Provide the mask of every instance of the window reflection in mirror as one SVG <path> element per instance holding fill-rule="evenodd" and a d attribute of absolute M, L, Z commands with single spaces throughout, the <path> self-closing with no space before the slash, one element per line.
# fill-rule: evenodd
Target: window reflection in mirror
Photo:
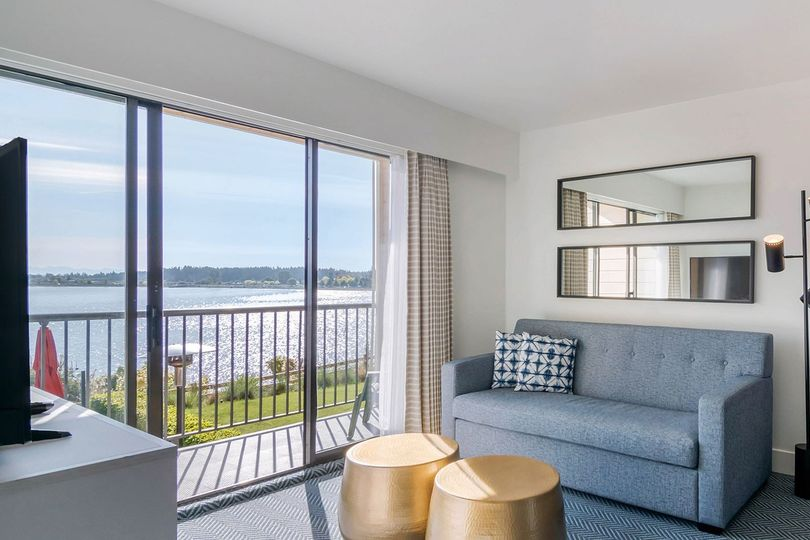
<path fill-rule="evenodd" d="M 568 247 L 558 248 L 558 297 L 644 299 L 730 302 L 753 303 L 753 242 L 690 243 L 647 245 Z"/>
<path fill-rule="evenodd" d="M 558 196 L 558 229 L 656 224 L 663 223 L 754 218 L 754 156 L 734 158 L 585 176 L 560 180 Z"/>

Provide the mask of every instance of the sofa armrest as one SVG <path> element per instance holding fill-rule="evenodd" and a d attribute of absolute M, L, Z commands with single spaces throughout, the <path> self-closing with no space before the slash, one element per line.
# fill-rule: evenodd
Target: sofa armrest
<path fill-rule="evenodd" d="M 442 434 L 451 438 L 455 438 L 455 425 L 452 408 L 454 398 L 462 394 L 484 390 L 491 388 L 494 366 L 494 353 L 486 353 L 480 355 L 454 360 L 443 365 L 441 373 L 441 397 L 442 411 L 441 426 Z"/>
<path fill-rule="evenodd" d="M 772 379 L 749 376 L 739 376 L 729 381 L 727 385 L 700 398 L 698 408 L 699 456 L 699 523 L 724 528 L 740 508 L 767 479 L 771 471 L 772 449 Z"/>

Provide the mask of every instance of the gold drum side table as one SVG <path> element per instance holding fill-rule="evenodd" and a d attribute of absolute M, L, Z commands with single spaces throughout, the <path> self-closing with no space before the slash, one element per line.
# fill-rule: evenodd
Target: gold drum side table
<path fill-rule="evenodd" d="M 341 487 L 339 513 L 339 524 L 342 535 L 350 540 L 395 538 L 399 539 L 424 538 L 431 495 L 435 476 L 444 466 L 457 460 L 459 455 L 458 444 L 453 440 L 439 435 L 408 433 L 374 438 L 359 443 L 347 451 Z"/>
<path fill-rule="evenodd" d="M 479 538 L 564 540 L 566 536 L 563 502 L 558 472 L 550 465 L 527 457 L 494 455 L 466 458 L 448 465 L 436 475 L 432 497 L 426 538 L 435 540 Z"/>

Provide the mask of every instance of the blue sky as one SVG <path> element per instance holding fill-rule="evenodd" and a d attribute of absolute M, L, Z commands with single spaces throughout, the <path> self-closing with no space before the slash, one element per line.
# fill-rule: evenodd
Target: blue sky
<path fill-rule="evenodd" d="M 302 266 L 304 253 L 304 146 L 299 141 L 262 135 L 164 114 L 164 266 L 200 265 L 221 266 Z M 122 270 L 124 258 L 124 103 L 0 77 L 0 142 L 21 135 L 29 140 L 29 266 L 32 273 L 48 270 Z M 368 271 L 372 266 L 373 204 L 373 160 L 321 148 L 319 166 L 319 266 Z M 144 267 L 144 207 L 139 208 L 141 252 L 139 266 Z M 144 178 L 140 178 L 140 199 L 144 202 Z"/>

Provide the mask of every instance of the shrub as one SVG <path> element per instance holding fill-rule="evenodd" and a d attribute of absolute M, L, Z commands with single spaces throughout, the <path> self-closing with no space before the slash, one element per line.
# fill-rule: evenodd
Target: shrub
<path fill-rule="evenodd" d="M 322 372 L 319 372 L 317 380 L 317 384 L 318 388 L 321 388 L 334 386 L 335 376 L 334 378 L 334 373 L 327 372 L 325 376 Z"/>
<path fill-rule="evenodd" d="M 351 366 L 348 370 L 338 368 L 337 377 L 333 371 L 329 371 L 324 375 L 322 368 L 318 373 L 318 387 L 322 389 L 325 386 L 329 387 L 333 386 L 337 383 L 338 386 L 355 384 L 355 382 L 362 383 L 365 378 L 365 370 L 361 368 L 356 372 Z"/>
<path fill-rule="evenodd" d="M 213 405 L 218 399 L 220 403 L 228 401 L 231 401 L 231 390 L 230 383 L 224 383 L 220 385 L 218 392 L 215 392 L 213 388 L 209 389 L 203 396 L 203 401 L 208 405 Z M 242 401 L 245 397 L 245 378 L 243 376 L 234 380 L 233 399 Z M 250 377 L 248 381 L 248 389 L 247 393 L 248 399 L 257 399 L 258 395 L 259 382 L 257 377 Z M 268 387 L 265 383 L 264 396 L 272 395 L 272 387 Z M 197 395 L 193 395 L 194 400 L 186 403 L 196 403 L 198 398 Z M 278 385 L 283 387 L 283 382 Z"/>
<path fill-rule="evenodd" d="M 338 385 L 347 384 L 351 385 L 356 382 L 358 378 L 358 374 L 351 368 L 347 371 L 340 371 L 338 374 Z"/>
<path fill-rule="evenodd" d="M 186 386 L 185 393 L 185 401 L 186 405 L 199 403 L 198 402 L 200 395 L 199 387 L 197 383 L 191 383 Z"/>
<path fill-rule="evenodd" d="M 78 369 L 72 368 L 74 369 L 69 369 L 67 383 L 65 387 L 66 395 L 66 399 L 79 403 L 81 400 L 82 388 L 81 373 Z M 62 372 L 63 366 L 59 365 L 60 373 Z"/>
<path fill-rule="evenodd" d="M 90 397 L 89 406 L 90 409 L 101 414 L 122 422 L 125 420 L 125 411 L 126 409 L 124 391 L 120 390 L 115 390 L 110 392 L 110 410 L 108 415 L 107 402 L 107 396 L 106 392 L 94 394 Z"/>
<path fill-rule="evenodd" d="M 234 380 L 233 389 L 233 394 L 231 394 L 231 384 L 226 384 L 219 394 L 222 401 L 242 400 L 246 399 L 256 399 L 258 396 L 259 383 L 257 377 L 252 376 L 247 378 L 247 389 L 246 386 L 246 377 L 243 375 Z"/>
<path fill-rule="evenodd" d="M 286 382 L 282 381 L 277 381 L 275 386 L 271 385 L 266 385 L 264 388 L 264 395 L 272 397 L 272 396 L 281 395 L 287 392 L 287 387 Z"/>
<path fill-rule="evenodd" d="M 269 360 L 266 363 L 267 368 L 274 374 L 281 375 L 286 374 L 288 367 L 291 375 L 298 370 L 298 362 L 294 359 L 279 355 Z"/>
<path fill-rule="evenodd" d="M 179 447 L 192 446 L 198 444 L 219 440 L 240 435 L 239 431 L 229 428 L 188 435 L 181 438 L 178 443 Z M 184 421 L 186 432 L 191 432 L 200 429 L 209 429 L 215 427 L 212 422 L 204 419 L 201 424 L 201 428 L 197 416 L 186 411 Z M 177 433 L 177 424 L 176 419 L 177 411 L 174 406 L 169 406 L 166 429 L 168 434 L 172 435 Z"/>
<path fill-rule="evenodd" d="M 223 439 L 237 436 L 240 434 L 238 430 L 227 428 L 229 429 L 223 429 L 190 435 L 182 438 L 179 443 L 179 447 L 185 447 Z"/>

